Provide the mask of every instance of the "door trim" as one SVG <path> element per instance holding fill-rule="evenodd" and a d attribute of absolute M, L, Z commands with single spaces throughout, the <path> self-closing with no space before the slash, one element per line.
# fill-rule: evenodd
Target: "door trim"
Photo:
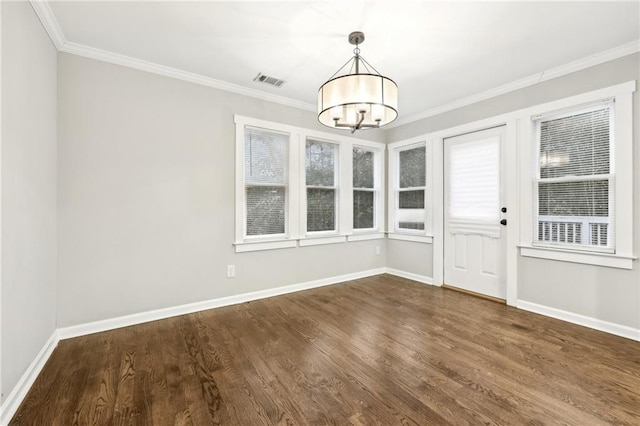
<path fill-rule="evenodd" d="M 519 188 L 519 179 L 517 168 L 520 153 L 517 148 L 519 136 L 525 136 L 525 129 L 519 128 L 516 119 L 504 115 L 443 130 L 427 135 L 427 139 L 433 146 L 432 166 L 433 174 L 433 191 L 432 195 L 433 205 L 440 208 L 433 208 L 433 277 L 434 285 L 442 286 L 444 282 L 444 139 L 501 126 L 505 126 L 505 137 L 504 146 L 506 157 L 506 206 L 508 210 L 509 225 L 506 229 L 506 304 L 510 306 L 516 306 L 518 284 L 517 280 L 518 274 L 517 268 L 518 260 L 518 239 L 520 223 L 520 213 L 518 200 Z"/>

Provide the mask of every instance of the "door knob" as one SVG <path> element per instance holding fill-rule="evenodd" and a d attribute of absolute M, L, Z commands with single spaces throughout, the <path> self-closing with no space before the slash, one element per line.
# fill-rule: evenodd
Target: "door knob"
<path fill-rule="evenodd" d="M 500 224 L 503 225 L 505 225 L 506 227 L 507 223 L 507 219 L 502 219 L 501 221 L 500 219 Z"/>

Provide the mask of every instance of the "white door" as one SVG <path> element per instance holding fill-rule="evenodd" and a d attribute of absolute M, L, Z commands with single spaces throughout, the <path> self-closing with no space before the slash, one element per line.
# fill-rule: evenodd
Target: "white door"
<path fill-rule="evenodd" d="M 506 229 L 505 186 L 502 180 L 505 175 L 505 151 L 503 147 L 506 126 L 502 126 L 450 138 L 444 139 L 444 201 L 444 283 L 450 286 L 501 299 L 506 299 Z"/>

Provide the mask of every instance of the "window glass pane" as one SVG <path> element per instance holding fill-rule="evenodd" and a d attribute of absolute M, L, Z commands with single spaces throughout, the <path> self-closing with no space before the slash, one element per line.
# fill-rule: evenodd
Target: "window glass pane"
<path fill-rule="evenodd" d="M 308 139 L 306 143 L 306 184 L 310 186 L 334 186 L 336 158 L 337 154 L 337 145 L 335 144 Z"/>
<path fill-rule="evenodd" d="M 288 177 L 288 161 L 289 135 L 265 130 L 247 127 L 244 134 L 245 142 L 245 184 L 263 184 L 286 185 Z"/>
<path fill-rule="evenodd" d="M 424 200 L 425 198 L 425 190 L 414 190 L 410 191 L 399 191 L 399 209 L 423 209 L 425 206 Z"/>
<path fill-rule="evenodd" d="M 246 187 L 247 217 L 247 236 L 278 234 L 285 234 L 285 212 L 286 200 L 284 187 L 264 186 L 258 187 Z"/>
<path fill-rule="evenodd" d="M 566 182 L 548 183 L 540 182 L 539 187 L 539 215 L 568 216 L 583 216 L 606 217 L 609 215 L 609 180 Z"/>
<path fill-rule="evenodd" d="M 399 228 L 403 229 L 416 230 L 424 230 L 424 222 L 399 222 Z"/>
<path fill-rule="evenodd" d="M 425 186 L 426 182 L 426 149 L 424 146 L 399 152 L 399 184 L 400 188 L 419 187 Z"/>
<path fill-rule="evenodd" d="M 353 147 L 353 188 L 374 188 L 374 152 L 364 150 L 363 148 Z"/>
<path fill-rule="evenodd" d="M 354 190 L 353 197 L 353 225 L 354 229 L 365 229 L 374 227 L 374 215 L 375 195 L 373 191 L 360 191 Z"/>
<path fill-rule="evenodd" d="M 613 224 L 609 217 L 609 180 L 597 180 L 595 181 L 587 181 L 552 183 L 539 182 L 537 234 L 539 241 L 603 246 L 607 246 L 614 241 L 608 237 Z"/>
<path fill-rule="evenodd" d="M 597 110 L 540 122 L 540 178 L 553 178 L 567 176 L 578 176 L 602 174 L 608 174 L 610 169 L 609 165 L 610 129 L 610 113 L 609 108 Z"/>
<path fill-rule="evenodd" d="M 335 230 L 335 189 L 313 188 L 307 188 L 307 229 L 309 232 L 320 231 L 330 231 Z"/>

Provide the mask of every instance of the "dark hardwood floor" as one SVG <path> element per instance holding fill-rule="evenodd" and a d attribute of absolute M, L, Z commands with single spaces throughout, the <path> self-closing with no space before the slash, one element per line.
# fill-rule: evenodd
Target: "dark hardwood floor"
<path fill-rule="evenodd" d="M 565 424 L 569 425 L 640 424 L 640 343 L 516 309 L 463 294 L 386 275 L 351 282 L 61 341 L 10 424 L 15 425 L 307 425 L 364 425 Z"/>

